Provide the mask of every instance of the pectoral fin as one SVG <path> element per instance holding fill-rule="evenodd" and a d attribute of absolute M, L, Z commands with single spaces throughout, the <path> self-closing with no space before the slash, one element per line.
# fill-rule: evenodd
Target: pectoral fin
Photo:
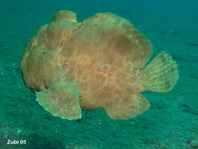
<path fill-rule="evenodd" d="M 40 92 L 36 92 L 37 99 L 36 97 L 36 99 L 42 107 L 53 115 L 61 118 L 70 120 L 77 119 L 81 118 L 80 98 L 80 92 L 74 85 L 70 84 L 66 85 L 62 85 L 62 82 L 59 83 L 55 82 L 49 88 Z"/>

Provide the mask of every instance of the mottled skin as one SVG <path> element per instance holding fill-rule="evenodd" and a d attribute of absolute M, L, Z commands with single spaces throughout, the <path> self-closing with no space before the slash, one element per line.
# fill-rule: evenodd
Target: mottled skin
<path fill-rule="evenodd" d="M 145 80 L 148 77 L 142 73 L 149 70 L 143 69 L 152 52 L 152 47 L 148 40 L 133 27 L 127 20 L 110 13 L 99 13 L 81 22 L 77 22 L 75 13 L 63 10 L 57 13 L 50 23 L 40 28 L 36 36 L 30 42 L 27 46 L 22 61 L 22 67 L 25 84 L 38 94 L 38 101 L 43 107 L 54 115 L 67 119 L 76 119 L 81 117 L 81 112 L 80 108 L 90 110 L 98 108 L 103 108 L 111 118 L 118 119 L 126 119 L 134 117 L 148 109 L 150 105 L 146 99 L 139 93 L 150 89 Z M 174 81 L 168 83 L 162 92 L 169 91 L 174 85 L 178 77 L 176 66 L 170 72 L 175 72 Z M 69 110 L 73 105 L 75 108 Z M 166 53 L 165 55 L 171 59 Z M 163 66 L 167 66 L 163 62 Z M 171 62 L 176 65 L 172 60 Z M 158 91 L 154 89 L 153 91 Z"/>

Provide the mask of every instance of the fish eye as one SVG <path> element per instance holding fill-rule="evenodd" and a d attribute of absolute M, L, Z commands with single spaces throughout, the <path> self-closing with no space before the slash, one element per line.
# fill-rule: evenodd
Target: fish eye
<path fill-rule="evenodd" d="M 37 44 L 36 40 L 32 40 L 34 41 L 31 41 L 31 46 L 37 46 Z"/>

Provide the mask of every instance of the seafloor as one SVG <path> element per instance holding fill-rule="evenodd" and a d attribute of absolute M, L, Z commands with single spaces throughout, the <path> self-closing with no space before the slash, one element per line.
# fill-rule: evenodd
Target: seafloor
<path fill-rule="evenodd" d="M 198 45 L 198 3 L 194 0 L 189 1 L 183 0 L 168 0 L 164 1 L 150 0 L 131 0 L 115 1 L 111 0 L 107 2 L 103 1 L 84 1 L 50 0 L 46 1 L 32 0 L 19 0 L 15 1 L 11 0 L 1 0 L 0 3 L 0 149 L 197 149 L 198 147 Z M 111 120 L 104 111 L 100 109 L 93 111 L 83 111 L 83 119 L 71 121 L 58 118 L 53 116 L 42 108 L 35 100 L 35 96 L 30 90 L 26 88 L 22 80 L 20 65 L 20 60 L 26 44 L 35 33 L 40 26 L 49 22 L 54 14 L 60 9 L 68 9 L 78 13 L 79 20 L 83 20 L 94 13 L 99 12 L 112 12 L 128 19 L 151 41 L 154 47 L 153 57 L 162 50 L 165 50 L 171 54 L 179 66 L 180 78 L 178 83 L 171 92 L 162 94 L 158 93 L 144 93 L 144 95 L 152 104 L 151 108 L 145 113 L 133 119 L 127 120 Z M 26 144 L 7 145 L 8 140 L 25 140 Z"/>

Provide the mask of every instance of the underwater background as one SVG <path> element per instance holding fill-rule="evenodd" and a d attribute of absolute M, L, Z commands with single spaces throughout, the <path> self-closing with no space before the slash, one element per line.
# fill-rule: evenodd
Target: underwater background
<path fill-rule="evenodd" d="M 36 0 L 0 0 L 0 149 L 198 149 L 198 46 L 198 0 L 131 0 L 108 0 L 110 1 L 100 0 L 96 1 L 92 0 L 42 0 L 44 1 Z M 143 114 L 135 118 L 127 120 L 111 120 L 101 108 L 94 111 L 83 111 L 83 115 L 82 119 L 71 121 L 52 116 L 49 112 L 45 111 L 35 100 L 35 96 L 23 83 L 20 65 L 21 58 L 25 47 L 27 43 L 36 33 L 40 26 L 49 23 L 56 12 L 63 9 L 70 10 L 77 13 L 78 20 L 83 20 L 98 12 L 111 12 L 127 19 L 142 33 L 150 40 L 153 45 L 153 49 L 152 60 L 159 52 L 164 50 L 171 54 L 178 65 L 180 76 L 178 83 L 171 92 L 161 94 L 157 93 L 145 92 L 144 95 L 151 103 L 151 108 Z M 7 144 L 8 140 L 15 141 L 21 141 L 21 144 Z"/>

